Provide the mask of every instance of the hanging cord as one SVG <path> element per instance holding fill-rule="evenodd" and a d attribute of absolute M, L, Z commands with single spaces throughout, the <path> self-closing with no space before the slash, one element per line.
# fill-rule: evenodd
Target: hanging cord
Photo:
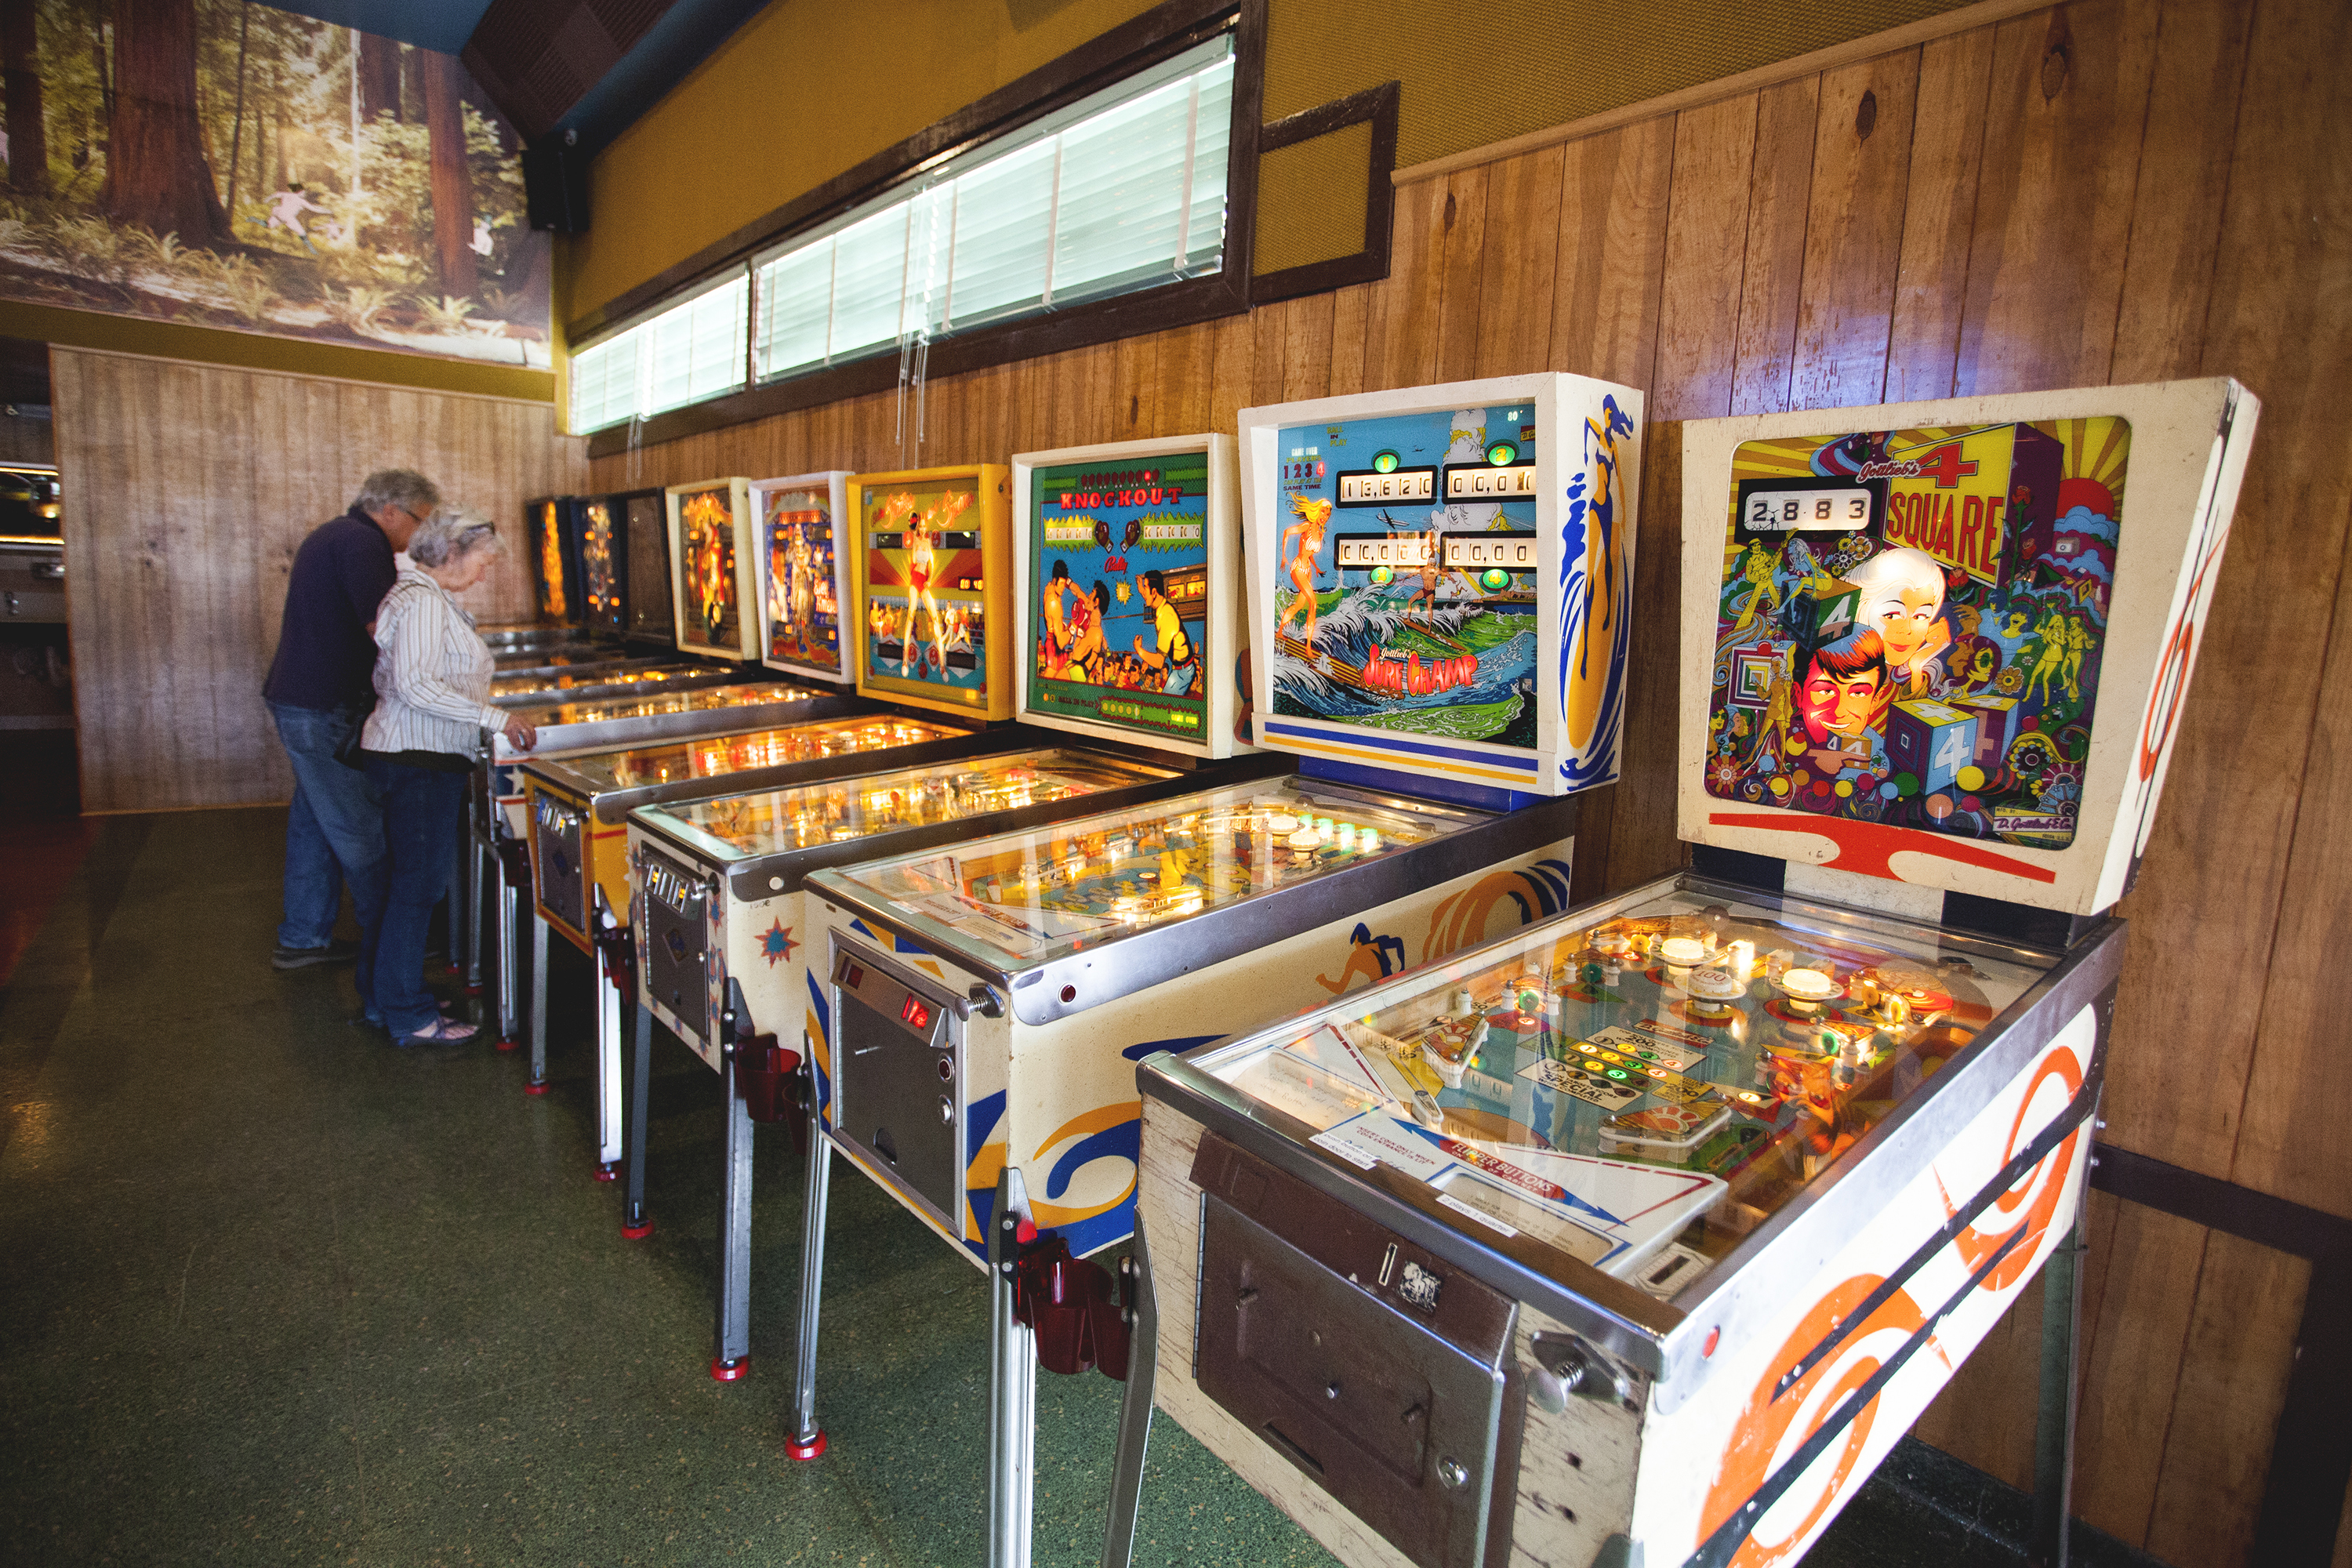
<path fill-rule="evenodd" d="M 908 206 L 908 230 L 899 347 L 897 439 L 901 468 L 913 469 L 923 467 L 921 449 L 925 439 L 926 391 L 939 248 L 938 203 L 928 187 Z M 908 419 L 908 403 L 911 395 L 914 416 Z"/>

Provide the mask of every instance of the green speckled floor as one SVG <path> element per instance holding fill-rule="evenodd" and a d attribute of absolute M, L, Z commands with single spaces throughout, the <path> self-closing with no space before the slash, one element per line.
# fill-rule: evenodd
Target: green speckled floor
<path fill-rule="evenodd" d="M 349 970 L 270 971 L 283 813 L 253 811 L 108 820 L 0 999 L 0 1085 L 7 1090 L 0 1211 L 0 1563 L 391 1564 L 979 1563 L 984 1496 L 984 1281 L 863 1180 L 836 1166 L 819 1406 L 833 1448 L 810 1466 L 783 1459 L 801 1172 L 787 1131 L 761 1129 L 751 1375 L 730 1386 L 709 1379 L 719 1123 L 714 1077 L 671 1042 L 657 1048 L 650 1188 L 655 1237 L 623 1241 L 616 1189 L 592 1182 L 588 1058 L 570 996 L 586 991 L 586 960 L 559 946 L 551 1096 L 526 1099 L 521 1055 L 402 1053 L 349 1025 Z M 1165 1419 L 1155 1429 L 1137 1559 L 1145 1563 L 1322 1564 L 1324 1552 Z M 1036 1542 L 1040 1564 L 1096 1561 L 1119 1391 L 1106 1379 L 1040 1378 Z M 1874 1485 L 1811 1557 L 1815 1566 L 2017 1563 L 1899 1489 Z"/>

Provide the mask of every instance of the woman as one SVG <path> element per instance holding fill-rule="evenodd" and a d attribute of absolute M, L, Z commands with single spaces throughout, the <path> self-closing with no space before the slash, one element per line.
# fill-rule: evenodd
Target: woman
<path fill-rule="evenodd" d="M 362 939 L 356 976 L 365 1017 L 386 1027 L 399 1047 L 463 1043 L 477 1034 L 476 1025 L 443 1018 L 421 978 L 428 913 L 446 889 L 462 811 L 464 790 L 485 730 L 501 731 L 513 746 L 528 750 L 537 740 L 533 727 L 488 704 L 494 659 L 455 597 L 481 581 L 499 549 L 492 524 L 478 516 L 444 510 L 420 525 L 407 545 L 408 561 L 377 612 L 373 636 L 380 651 L 373 678 L 379 703 L 361 731 L 362 754 L 370 782 L 382 798 L 390 862 L 379 906 L 360 911 Z"/>

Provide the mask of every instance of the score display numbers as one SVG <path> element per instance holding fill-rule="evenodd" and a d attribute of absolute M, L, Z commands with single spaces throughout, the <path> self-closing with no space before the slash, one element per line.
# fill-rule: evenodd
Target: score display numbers
<path fill-rule="evenodd" d="M 1741 539 L 1778 540 L 1801 532 L 1863 533 L 1873 529 L 1883 512 L 1883 481 L 1843 481 L 1816 479 L 1808 480 L 1767 479 L 1744 481 L 1739 489 L 1737 531 Z"/>
<path fill-rule="evenodd" d="M 917 997 L 910 994 L 906 998 L 901 1007 L 899 1016 L 902 1022 L 918 1030 L 929 1030 L 933 1012 Z"/>

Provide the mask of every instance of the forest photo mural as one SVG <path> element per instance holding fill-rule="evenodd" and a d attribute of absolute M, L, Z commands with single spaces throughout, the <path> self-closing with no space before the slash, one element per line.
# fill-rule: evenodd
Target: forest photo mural
<path fill-rule="evenodd" d="M 541 369 L 549 368 L 550 241 L 526 225 L 518 138 L 455 58 L 245 0 L 0 0 L 0 298 Z"/>

